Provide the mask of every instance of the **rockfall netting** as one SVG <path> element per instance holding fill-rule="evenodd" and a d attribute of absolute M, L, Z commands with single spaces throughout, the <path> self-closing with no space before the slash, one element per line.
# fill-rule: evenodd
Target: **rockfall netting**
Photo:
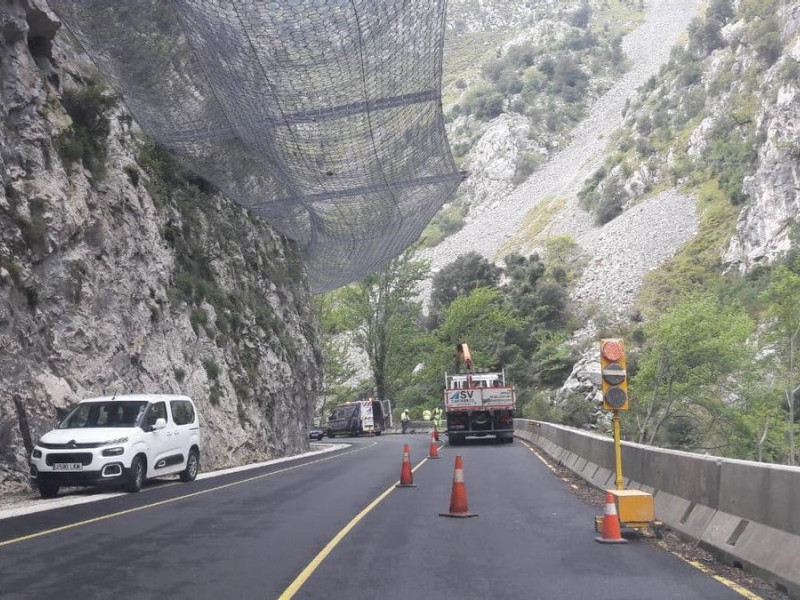
<path fill-rule="evenodd" d="M 50 4 L 121 96 L 145 132 L 175 153 L 186 166 L 302 246 L 313 290 L 322 292 L 355 280 L 385 265 L 417 239 L 425 225 L 454 192 L 461 178 L 450 153 L 444 128 L 440 95 L 446 0 L 48 0 Z"/>

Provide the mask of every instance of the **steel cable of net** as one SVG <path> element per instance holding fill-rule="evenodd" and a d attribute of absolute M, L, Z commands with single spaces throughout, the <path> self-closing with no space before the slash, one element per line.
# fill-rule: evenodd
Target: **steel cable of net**
<path fill-rule="evenodd" d="M 446 0 L 107 0 L 48 0 L 50 4 L 150 137 L 173 152 L 184 166 L 296 242 L 302 250 L 312 291 L 323 292 L 359 279 L 388 263 L 414 242 L 440 207 L 451 198 L 462 178 L 450 153 L 440 101 Z"/>

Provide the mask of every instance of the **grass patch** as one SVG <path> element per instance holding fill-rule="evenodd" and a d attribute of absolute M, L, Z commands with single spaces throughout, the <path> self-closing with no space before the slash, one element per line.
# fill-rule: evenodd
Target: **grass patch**
<path fill-rule="evenodd" d="M 423 231 L 418 242 L 420 247 L 425 248 L 430 248 L 434 247 L 440 243 L 448 236 L 453 234 L 462 229 L 465 223 L 465 215 L 463 207 L 452 205 L 436 214 Z"/>
<path fill-rule="evenodd" d="M 591 24 L 593 29 L 599 31 L 610 31 L 615 35 L 620 35 L 626 33 L 635 27 L 644 22 L 644 13 L 639 3 L 632 2 L 628 2 L 624 0 L 606 0 L 603 4 L 601 9 L 595 13 Z"/>
<path fill-rule="evenodd" d="M 456 101 L 462 90 L 455 85 L 459 79 L 467 78 L 479 72 L 483 61 L 495 55 L 496 48 L 514 37 L 518 32 L 513 30 L 498 32 L 480 32 L 457 34 L 448 34 L 445 45 L 442 85 L 444 91 L 443 104 L 448 105 Z"/>
<path fill-rule="evenodd" d="M 514 236 L 502 246 L 496 256 L 501 256 L 530 247 L 549 224 L 558 212 L 563 209 L 566 201 L 562 198 L 549 196 L 542 199 L 536 206 L 529 210 L 520 228 Z"/>

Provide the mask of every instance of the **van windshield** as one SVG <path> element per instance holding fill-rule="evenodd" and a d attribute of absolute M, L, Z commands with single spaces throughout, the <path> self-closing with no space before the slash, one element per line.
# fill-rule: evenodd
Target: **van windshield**
<path fill-rule="evenodd" d="M 104 402 L 87 402 L 76 405 L 60 424 L 58 429 L 91 428 L 109 428 L 113 427 L 122 428 L 137 426 L 148 405 L 148 402 L 138 401 L 106 401 Z"/>

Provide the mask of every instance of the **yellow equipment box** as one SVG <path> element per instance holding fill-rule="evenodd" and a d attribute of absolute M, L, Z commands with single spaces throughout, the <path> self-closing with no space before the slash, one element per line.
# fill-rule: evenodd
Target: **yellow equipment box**
<path fill-rule="evenodd" d="M 642 524 L 651 524 L 654 520 L 654 500 L 652 494 L 638 490 L 608 490 L 614 497 L 619 518 L 623 526 L 634 526 Z"/>

